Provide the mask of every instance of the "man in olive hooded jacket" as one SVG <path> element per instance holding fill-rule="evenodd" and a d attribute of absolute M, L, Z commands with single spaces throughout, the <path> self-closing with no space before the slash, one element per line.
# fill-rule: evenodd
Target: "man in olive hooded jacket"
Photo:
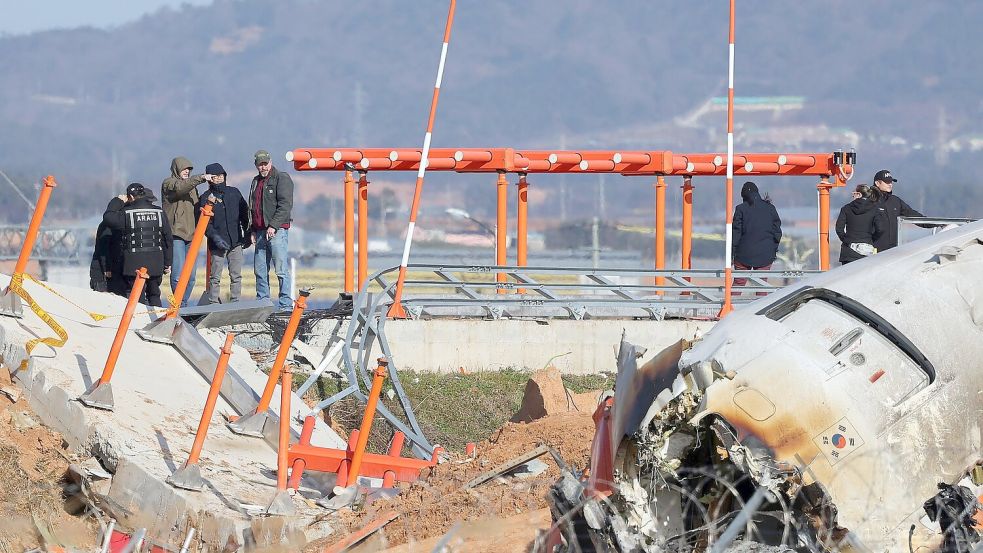
<path fill-rule="evenodd" d="M 199 198 L 197 186 L 203 183 L 212 181 L 212 175 L 207 174 L 191 176 L 193 164 L 186 157 L 175 157 L 171 163 L 171 176 L 163 181 L 161 189 L 162 206 L 173 235 L 173 264 L 171 268 L 170 281 L 172 292 L 177 288 L 178 282 L 196 225 L 196 211 Z M 186 306 L 191 296 L 195 281 L 195 271 L 193 267 L 184 297 L 180 299 L 182 306 Z"/>

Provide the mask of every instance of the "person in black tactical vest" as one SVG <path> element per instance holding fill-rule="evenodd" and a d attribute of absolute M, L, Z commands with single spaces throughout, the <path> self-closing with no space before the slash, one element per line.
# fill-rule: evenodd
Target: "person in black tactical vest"
<path fill-rule="evenodd" d="M 145 267 L 149 277 L 146 282 L 144 292 L 141 296 L 141 303 L 158 307 L 162 307 L 160 286 L 163 275 L 169 271 L 172 263 L 173 239 L 170 226 L 161 207 L 153 204 L 155 198 L 152 192 L 139 183 L 132 183 L 127 188 L 125 195 L 121 195 L 111 201 L 103 217 L 104 223 L 110 228 L 120 232 L 122 247 L 122 268 L 128 294 L 136 279 L 136 271 L 141 267 Z"/>

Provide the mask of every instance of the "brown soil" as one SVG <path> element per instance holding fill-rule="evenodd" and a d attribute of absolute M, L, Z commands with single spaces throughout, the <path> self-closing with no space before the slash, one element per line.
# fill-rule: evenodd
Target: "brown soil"
<path fill-rule="evenodd" d="M 384 542 L 389 546 L 413 544 L 444 535 L 457 523 L 490 519 L 498 519 L 487 525 L 476 522 L 467 524 L 467 546 L 460 551 L 520 551 L 528 549 L 535 537 L 535 529 L 548 526 L 546 492 L 559 475 L 559 469 L 549 454 L 539 458 L 549 466 L 548 470 L 538 476 L 523 479 L 493 480 L 468 490 L 463 486 L 475 477 L 542 444 L 546 444 L 556 449 L 568 465 L 576 469 L 583 469 L 589 461 L 589 450 L 594 431 L 593 422 L 589 413 L 571 413 L 551 416 L 529 423 L 507 423 L 487 440 L 479 444 L 475 460 L 452 454 L 451 460 L 438 466 L 429 478 L 412 484 L 403 484 L 401 494 L 393 500 L 377 502 L 360 511 L 344 515 L 339 519 L 345 526 L 336 528 L 338 535 L 310 545 L 307 551 L 314 551 L 364 526 L 382 511 L 396 510 L 401 516 L 384 527 Z M 488 539 L 504 529 L 512 528 L 509 539 Z M 517 523 L 524 518 L 528 521 L 538 521 L 535 525 Z M 504 524 L 502 519 L 515 519 L 512 524 Z"/>
<path fill-rule="evenodd" d="M 0 394 L 0 551 L 24 551 L 41 545 L 43 531 L 54 538 L 52 544 L 90 549 L 95 546 L 99 527 L 92 519 L 81 520 L 65 511 L 64 480 L 71 457 L 60 435 L 39 424 L 29 428 L 17 429 L 14 419 L 25 414 L 37 422 L 38 417 L 31 412 L 24 397 L 14 404 L 6 395 Z M 9 386 L 9 377 L 6 369 L 0 366 L 0 384 Z"/>

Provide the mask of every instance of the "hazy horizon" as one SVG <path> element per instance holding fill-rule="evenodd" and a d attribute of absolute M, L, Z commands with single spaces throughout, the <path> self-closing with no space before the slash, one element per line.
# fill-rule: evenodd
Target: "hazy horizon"
<path fill-rule="evenodd" d="M 214 0 L 89 0 L 85 2 L 74 0 L 37 0 L 33 2 L 15 2 L 7 0 L 2 3 L 4 12 L 7 16 L 0 26 L 0 34 L 21 35 L 50 30 L 67 29 L 88 26 L 100 28 L 111 28 L 137 20 L 164 7 L 177 8 L 184 4 L 197 5 L 208 5 Z"/>

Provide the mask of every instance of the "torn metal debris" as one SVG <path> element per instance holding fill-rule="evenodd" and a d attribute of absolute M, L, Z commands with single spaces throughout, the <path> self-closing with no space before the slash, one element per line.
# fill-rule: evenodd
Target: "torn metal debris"
<path fill-rule="evenodd" d="M 564 544 L 556 551 L 748 551 L 746 543 L 804 551 L 973 551 L 980 541 L 981 447 L 983 440 L 983 372 L 977 369 L 983 350 L 978 280 L 983 271 L 983 222 L 936 235 L 820 275 L 735 311 L 700 340 L 675 344 L 639 366 L 644 350 L 622 340 L 618 374 L 610 418 L 599 418 L 597 437 L 606 435 L 611 446 L 593 449 L 591 479 L 608 481 L 608 486 L 587 486 L 578 497 L 568 477 L 558 481 L 551 495 L 555 520 Z"/>

